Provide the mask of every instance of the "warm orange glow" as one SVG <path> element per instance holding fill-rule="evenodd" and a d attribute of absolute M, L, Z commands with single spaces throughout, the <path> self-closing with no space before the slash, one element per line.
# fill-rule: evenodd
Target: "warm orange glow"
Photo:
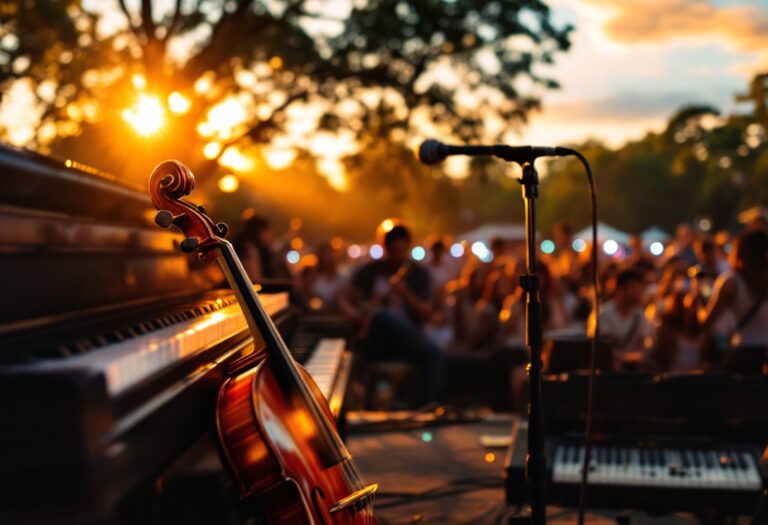
<path fill-rule="evenodd" d="M 214 76 L 212 72 L 207 72 L 196 80 L 194 87 L 195 92 L 199 94 L 203 94 L 211 90 L 213 86 L 213 81 L 212 77 Z"/>
<path fill-rule="evenodd" d="M 254 168 L 254 164 L 253 160 L 243 154 L 235 147 L 231 147 L 226 149 L 219 159 L 220 164 L 233 170 L 239 172 L 246 172 Z"/>
<path fill-rule="evenodd" d="M 131 82 L 134 88 L 138 90 L 143 90 L 146 86 L 146 80 L 144 76 L 140 74 L 134 74 L 131 78 Z"/>
<path fill-rule="evenodd" d="M 288 168 L 293 163 L 297 156 L 297 151 L 293 149 L 283 148 L 264 148 L 262 153 L 266 161 L 272 169 L 279 170 Z"/>
<path fill-rule="evenodd" d="M 223 192 L 227 193 L 231 193 L 236 191 L 239 187 L 239 179 L 234 175 L 230 174 L 224 176 L 219 179 L 218 184 L 219 189 Z"/>
<path fill-rule="evenodd" d="M 216 142 L 210 142 L 204 146 L 203 151 L 204 156 L 209 159 L 212 159 L 218 156 L 221 150 L 221 145 Z"/>
<path fill-rule="evenodd" d="M 165 109 L 160 101 L 157 97 L 142 94 L 133 106 L 124 110 L 122 116 L 134 129 L 138 133 L 143 136 L 148 136 L 156 133 L 163 127 L 165 120 Z"/>
<path fill-rule="evenodd" d="M 238 99 L 233 97 L 229 97 L 213 107 L 208 113 L 208 122 L 212 128 L 221 134 L 231 134 L 233 128 L 243 123 L 248 117 L 246 109 Z"/>
<path fill-rule="evenodd" d="M 493 463 L 495 460 L 495 454 L 493 453 L 487 453 L 484 458 L 487 463 Z"/>
<path fill-rule="evenodd" d="M 205 122 L 202 122 L 197 125 L 197 130 L 200 135 L 204 137 L 209 137 L 213 135 L 215 131 L 209 123 Z"/>
<path fill-rule="evenodd" d="M 168 100 L 168 106 L 171 112 L 178 114 L 184 114 L 189 111 L 191 105 L 191 101 L 180 93 L 174 92 L 169 95 Z"/>
<path fill-rule="evenodd" d="M 331 241 L 331 247 L 335 250 L 340 250 L 343 246 L 343 240 L 339 237 L 334 237 Z"/>
<path fill-rule="evenodd" d="M 300 250 L 304 247 L 304 240 L 298 237 L 296 237 L 292 239 L 290 244 L 292 249 L 299 251 Z"/>
<path fill-rule="evenodd" d="M 301 219 L 297 217 L 293 217 L 290 221 L 290 226 L 291 230 L 296 231 L 302 228 L 303 223 Z"/>
<path fill-rule="evenodd" d="M 278 56 L 275 56 L 270 59 L 269 64 L 272 69 L 279 69 L 283 66 L 283 62 L 282 58 Z"/>
<path fill-rule="evenodd" d="M 392 230 L 394 227 L 394 221 L 390 219 L 385 219 L 381 224 L 381 228 L 384 232 L 388 232 Z"/>

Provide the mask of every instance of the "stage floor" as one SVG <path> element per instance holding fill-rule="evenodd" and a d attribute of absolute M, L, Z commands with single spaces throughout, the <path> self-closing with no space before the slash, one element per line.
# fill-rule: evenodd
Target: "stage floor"
<path fill-rule="evenodd" d="M 485 448 L 480 443 L 481 436 L 505 436 L 511 427 L 510 417 L 488 422 L 427 427 L 413 430 L 394 431 L 365 434 L 351 434 L 347 441 L 351 452 L 369 482 L 379 482 L 381 495 L 377 500 L 376 513 L 381 525 L 399 525 L 423 523 L 495 525 L 505 523 L 503 476 L 504 448 Z M 699 523 L 691 516 L 685 514 L 653 517 L 637 512 L 616 513 L 592 510 L 589 515 L 588 524 L 616 524 L 615 517 L 620 515 L 629 516 L 633 525 L 685 525 Z M 557 524 L 577 523 L 575 509 L 550 508 L 548 523 Z M 420 494 L 412 497 L 403 497 L 412 494 Z"/>

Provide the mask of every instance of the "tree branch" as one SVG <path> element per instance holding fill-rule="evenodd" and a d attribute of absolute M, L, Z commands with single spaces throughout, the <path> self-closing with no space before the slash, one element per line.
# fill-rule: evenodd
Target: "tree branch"
<path fill-rule="evenodd" d="M 281 104 L 275 108 L 269 118 L 258 122 L 239 136 L 229 141 L 222 146 L 219 153 L 214 160 L 218 160 L 227 148 L 235 145 L 248 137 L 255 139 L 260 135 L 260 133 L 266 130 L 274 124 L 274 119 L 276 115 L 286 109 L 289 105 L 298 100 L 307 98 L 308 93 L 305 89 L 290 96 Z"/>
<path fill-rule="evenodd" d="M 148 40 L 156 40 L 156 26 L 153 17 L 152 0 L 142 0 L 141 4 L 142 22 L 142 26 L 145 34 Z"/>
<path fill-rule="evenodd" d="M 139 27 L 134 24 L 132 16 L 125 3 L 125 0 L 117 0 L 121 10 L 126 18 L 130 29 L 136 36 L 140 36 Z"/>
<path fill-rule="evenodd" d="M 175 33 L 176 27 L 179 21 L 181 13 L 181 8 L 182 0 L 176 0 L 174 12 L 170 21 L 166 28 L 166 33 L 163 39 L 164 42 L 167 42 L 170 37 Z"/>

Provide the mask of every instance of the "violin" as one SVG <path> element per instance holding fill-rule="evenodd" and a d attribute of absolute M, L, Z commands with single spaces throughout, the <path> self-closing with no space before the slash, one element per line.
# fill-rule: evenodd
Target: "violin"
<path fill-rule="evenodd" d="M 224 223 L 215 224 L 206 214 L 205 209 L 184 198 L 194 189 L 194 175 L 184 164 L 170 159 L 158 165 L 151 174 L 149 188 L 153 205 L 157 210 L 156 223 L 165 229 L 175 225 L 186 236 L 180 245 L 181 251 L 198 254 L 204 261 L 215 261 L 219 264 L 236 296 L 255 341 L 264 341 L 264 348 L 246 357 L 247 366 L 236 366 L 221 387 L 217 401 L 216 424 L 223 460 L 244 498 L 258 502 L 273 524 L 361 525 L 377 523 L 373 513 L 373 501 L 378 485 L 365 483 L 340 437 L 326 401 L 311 377 L 294 359 L 263 306 L 231 244 L 224 238 L 228 230 Z"/>

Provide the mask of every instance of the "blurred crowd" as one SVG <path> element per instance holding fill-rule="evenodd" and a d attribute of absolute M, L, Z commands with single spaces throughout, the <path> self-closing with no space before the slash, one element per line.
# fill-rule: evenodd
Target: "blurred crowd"
<path fill-rule="evenodd" d="M 346 244 L 339 239 L 310 248 L 289 240 L 275 240 L 267 221 L 252 216 L 234 243 L 254 279 L 292 279 L 302 305 L 310 312 L 343 316 L 357 329 L 365 352 L 373 359 L 411 359 L 425 371 L 425 384 L 421 401 L 428 402 L 438 397 L 446 357 L 452 354 L 493 352 L 525 349 L 525 295 L 518 281 L 525 272 L 525 243 L 521 240 L 491 239 L 480 255 L 466 243 L 451 243 L 446 237 L 434 235 L 416 248 L 407 226 L 395 220 L 383 221 L 374 244 L 364 247 Z M 737 232 L 705 233 L 683 223 L 654 255 L 638 234 L 617 250 L 599 249 L 600 341 L 610 358 L 601 366 L 619 370 L 688 372 L 698 370 L 728 370 L 748 373 L 762 370 L 768 339 L 768 225 L 763 215 Z M 544 329 L 549 351 L 557 351 L 557 341 L 585 340 L 595 331 L 590 240 L 574 238 L 571 226 L 563 221 L 556 225 L 546 254 L 539 250 L 536 271 L 539 277 Z"/>

